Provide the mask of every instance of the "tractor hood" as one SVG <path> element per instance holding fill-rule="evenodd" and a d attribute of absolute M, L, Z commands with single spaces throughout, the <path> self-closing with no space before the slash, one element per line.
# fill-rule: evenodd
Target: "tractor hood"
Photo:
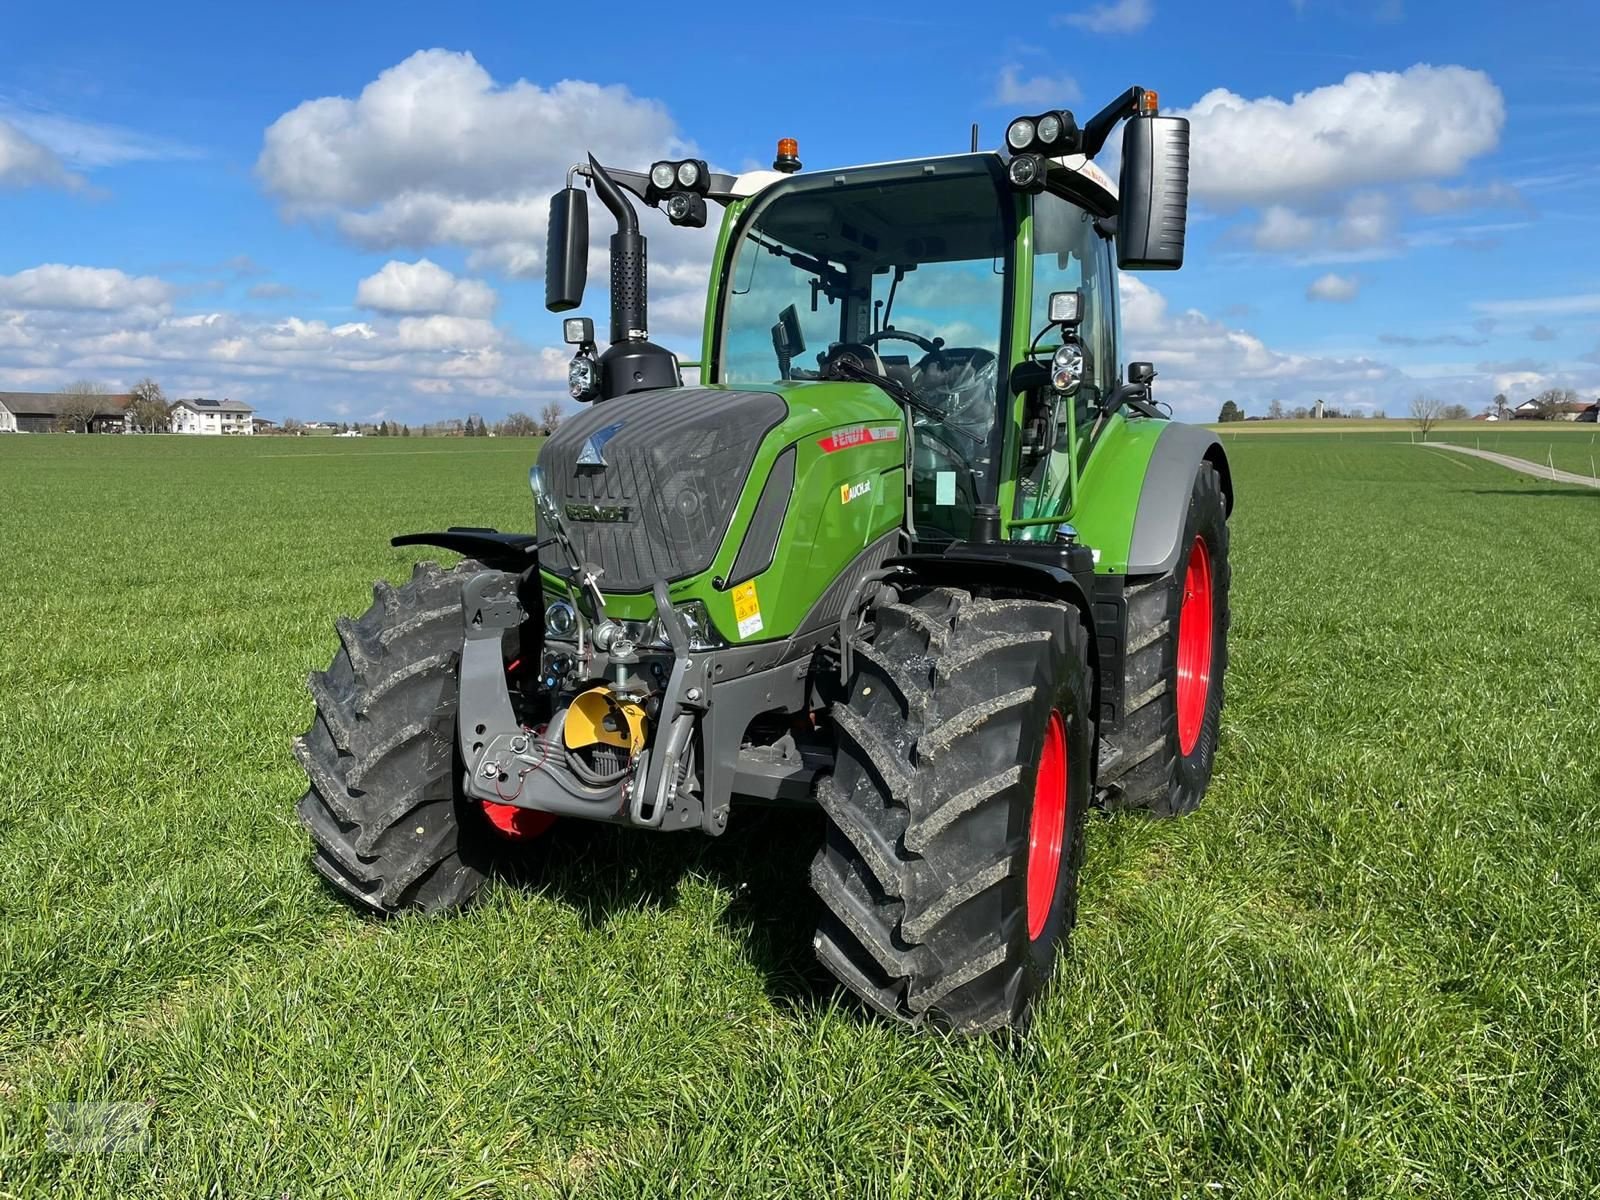
<path fill-rule="evenodd" d="M 642 392 L 601 402 L 568 419 L 540 450 L 539 473 L 581 558 L 602 568 L 601 589 L 615 597 L 647 593 L 658 578 L 674 584 L 714 569 L 735 583 L 741 572 L 736 557 L 776 466 L 787 456 L 785 495 L 792 490 L 805 494 L 804 515 L 775 495 L 763 514 L 803 531 L 808 543 L 833 514 L 817 507 L 827 493 L 838 503 L 837 486 L 904 461 L 903 420 L 898 404 L 872 385 L 840 382 L 781 382 L 766 386 L 685 388 Z M 856 503 L 846 510 L 854 518 L 865 507 Z"/>
<path fill-rule="evenodd" d="M 540 450 L 539 465 L 580 557 L 603 568 L 606 591 L 647 591 L 658 578 L 673 581 L 707 570 L 719 548 L 764 437 L 787 417 L 787 404 L 775 393 L 731 391 L 710 388 L 640 392 L 599 403 L 562 425 Z"/>

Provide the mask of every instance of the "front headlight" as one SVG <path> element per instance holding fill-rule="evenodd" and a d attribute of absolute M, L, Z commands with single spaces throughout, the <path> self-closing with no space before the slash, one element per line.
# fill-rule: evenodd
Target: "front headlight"
<path fill-rule="evenodd" d="M 1036 129 L 1034 121 L 1025 117 L 1014 120 L 1008 128 L 1006 136 L 1007 142 L 1013 150 L 1019 152 L 1027 148 L 1033 141 Z"/>
<path fill-rule="evenodd" d="M 697 164 L 692 161 L 685 161 L 678 166 L 676 176 L 678 182 L 682 187 L 691 188 L 695 186 L 698 181 L 700 172 Z"/>
<path fill-rule="evenodd" d="M 592 396 L 597 384 L 596 362 L 586 354 L 578 354 L 572 361 L 569 367 L 569 392 L 575 400 L 587 400 Z"/>
<path fill-rule="evenodd" d="M 566 600 L 556 600 L 548 605 L 545 612 L 545 626 L 547 635 L 558 640 L 571 640 L 575 633 L 578 625 L 578 618 L 574 606 Z"/>
<path fill-rule="evenodd" d="M 1054 145 L 1062 131 L 1062 123 L 1060 118 L 1053 114 L 1047 114 L 1039 119 L 1037 123 L 1037 135 L 1039 140 L 1046 145 Z"/>
<path fill-rule="evenodd" d="M 650 172 L 650 180 L 655 187 L 664 191 L 671 188 L 675 177 L 674 164 L 670 162 L 658 162 L 653 165 Z"/>

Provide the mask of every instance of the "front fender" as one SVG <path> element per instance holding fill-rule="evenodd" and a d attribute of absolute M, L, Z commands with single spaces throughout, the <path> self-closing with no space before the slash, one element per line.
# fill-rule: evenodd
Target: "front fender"
<path fill-rule="evenodd" d="M 1202 428 L 1176 422 L 1124 417 L 1119 412 L 1096 441 L 1082 475 L 1069 521 L 1075 526 L 1082 541 L 1095 549 L 1097 574 L 1124 575 L 1160 574 L 1175 561 L 1195 473 L 1201 462 L 1209 462 L 1221 473 L 1223 489 L 1231 512 L 1233 489 L 1226 453 L 1214 434 Z"/>
<path fill-rule="evenodd" d="M 1231 473 L 1223 446 L 1214 434 L 1198 426 L 1174 423 L 1167 427 L 1155 444 L 1147 466 L 1134 519 L 1128 557 L 1128 575 L 1162 574 L 1174 568 L 1181 551 L 1180 541 L 1186 522 L 1195 476 L 1202 464 L 1211 464 L 1219 473 L 1228 514 L 1232 512 L 1233 492 Z"/>

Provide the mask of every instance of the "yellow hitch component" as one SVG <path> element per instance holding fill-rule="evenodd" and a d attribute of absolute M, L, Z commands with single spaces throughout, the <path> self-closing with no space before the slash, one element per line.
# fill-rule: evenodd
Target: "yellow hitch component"
<path fill-rule="evenodd" d="M 569 706 L 563 729 L 563 739 L 566 747 L 574 750 L 599 743 L 622 748 L 634 756 L 644 747 L 646 736 L 646 716 L 642 709 L 631 701 L 619 698 L 607 687 L 597 686 L 579 694 Z"/>

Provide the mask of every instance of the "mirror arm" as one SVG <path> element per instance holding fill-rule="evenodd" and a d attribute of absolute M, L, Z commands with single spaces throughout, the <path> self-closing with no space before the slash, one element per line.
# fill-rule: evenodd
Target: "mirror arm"
<path fill-rule="evenodd" d="M 1083 127 L 1083 143 L 1082 152 L 1090 159 L 1095 158 L 1102 148 L 1116 125 L 1120 120 L 1137 114 L 1145 89 L 1137 85 L 1132 87 L 1092 117 Z"/>

